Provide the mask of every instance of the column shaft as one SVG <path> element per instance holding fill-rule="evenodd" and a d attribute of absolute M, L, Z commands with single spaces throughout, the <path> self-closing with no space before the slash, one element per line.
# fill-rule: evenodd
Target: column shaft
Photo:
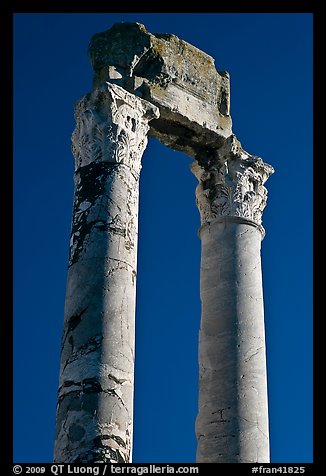
<path fill-rule="evenodd" d="M 267 395 L 264 324 L 260 253 L 261 233 L 256 227 L 243 223 L 237 223 L 226 221 L 216 221 L 203 227 L 200 233 L 202 244 L 201 269 L 200 277 L 202 312 L 199 342 L 199 411 L 196 423 L 198 446 L 197 454 L 198 462 L 269 462 Z"/>
<path fill-rule="evenodd" d="M 234 136 L 229 137 L 222 148 L 217 149 L 214 156 L 199 158 L 192 166 L 192 170 L 200 182 L 196 190 L 197 204 L 200 212 L 202 225 L 199 233 L 202 244 L 200 279 L 200 293 L 202 308 L 199 342 L 199 409 L 196 422 L 197 448 L 197 462 L 222 463 L 269 462 L 268 410 L 263 299 L 260 248 L 264 230 L 261 224 L 262 212 L 266 204 L 267 192 L 263 185 L 273 170 L 271 166 L 245 152 Z"/>
<path fill-rule="evenodd" d="M 54 462 L 130 462 L 132 449 L 135 319 L 136 273 L 138 214 L 138 193 L 141 158 L 147 142 L 148 121 L 157 114 L 156 108 L 128 93 L 118 86 L 109 84 L 107 89 L 98 89 L 81 99 L 76 108 L 76 129 L 73 135 L 73 149 L 76 165 L 74 202 L 68 271 L 57 411 L 57 421 Z"/>

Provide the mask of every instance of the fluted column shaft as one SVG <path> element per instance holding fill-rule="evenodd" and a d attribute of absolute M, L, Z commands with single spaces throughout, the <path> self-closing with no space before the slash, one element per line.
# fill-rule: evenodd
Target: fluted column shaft
<path fill-rule="evenodd" d="M 54 461 L 59 462 L 131 462 L 132 448 L 136 278 L 139 178 L 142 155 L 147 143 L 148 121 L 158 116 L 158 109 L 146 101 L 138 98 L 116 85 L 106 84 L 82 98 L 77 104 L 75 112 L 76 122 L 72 147 L 75 159 L 75 187 L 66 296 L 64 326 L 63 330 Z"/>
<path fill-rule="evenodd" d="M 274 170 L 270 166 L 244 152 L 239 142 L 232 136 L 214 157 L 198 159 L 192 166 L 192 170 L 199 180 L 196 195 L 202 223 L 199 233 L 202 244 L 200 278 L 200 293 L 202 309 L 199 343 L 199 408 L 196 424 L 197 444 L 197 462 L 229 463 L 260 462 L 269 462 L 268 412 L 263 299 L 260 248 L 264 230 L 261 224 L 261 215 L 266 203 L 267 192 L 263 184 Z"/>

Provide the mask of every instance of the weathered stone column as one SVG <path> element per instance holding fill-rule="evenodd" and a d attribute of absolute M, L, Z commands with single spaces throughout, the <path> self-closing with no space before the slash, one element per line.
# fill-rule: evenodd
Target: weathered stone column
<path fill-rule="evenodd" d="M 223 147 L 217 150 L 215 155 L 199 157 L 192 165 L 192 170 L 199 181 L 196 194 L 202 225 L 199 232 L 202 244 L 200 287 L 202 310 L 199 344 L 199 411 L 196 422 L 196 431 L 198 443 L 197 462 L 230 463 L 269 462 L 269 440 L 263 299 L 260 248 L 264 230 L 261 224 L 262 212 L 266 204 L 267 192 L 263 185 L 274 169 L 259 158 L 251 156 L 243 150 L 233 134 L 226 141 Z"/>
<path fill-rule="evenodd" d="M 116 85 L 105 83 L 77 102 L 75 113 L 77 125 L 73 135 L 73 151 L 75 159 L 75 189 L 66 298 L 57 411 L 57 425 L 54 458 L 55 462 L 130 462 L 132 449 L 134 362 L 136 269 L 138 213 L 138 189 L 142 155 L 147 143 L 148 121 L 158 116 L 158 109 L 146 101 L 135 96 Z"/>
<path fill-rule="evenodd" d="M 202 223 L 199 234 L 202 242 L 201 279 L 202 314 L 199 347 L 200 380 L 199 385 L 199 412 L 196 424 L 198 443 L 197 462 L 269 462 L 267 392 L 260 246 L 264 231 L 260 221 L 268 193 L 263 185 L 274 168 L 245 152 L 233 134 L 230 107 L 229 74 L 215 70 L 214 58 L 172 34 L 152 34 L 140 23 L 117 23 L 108 30 L 93 35 L 89 47 L 89 55 L 94 71 L 93 92 L 81 99 L 76 108 L 77 127 L 72 141 L 76 164 L 75 194 L 59 387 L 55 462 L 130 462 L 132 441 L 134 328 L 138 197 L 138 185 L 141 159 L 151 118 L 149 133 L 167 146 L 196 158 L 192 170 L 199 180 L 196 195 Z"/>

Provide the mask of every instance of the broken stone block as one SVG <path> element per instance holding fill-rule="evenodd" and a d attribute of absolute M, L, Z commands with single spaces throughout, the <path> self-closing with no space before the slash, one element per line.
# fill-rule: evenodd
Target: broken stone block
<path fill-rule="evenodd" d="M 129 91 L 159 107 L 160 117 L 152 121 L 150 127 L 150 135 L 157 138 L 165 145 L 195 158 L 221 146 L 232 133 L 232 123 L 230 115 L 230 96 L 229 73 L 217 71 L 212 57 L 192 45 L 172 34 L 150 34 L 143 25 L 138 23 L 117 23 L 107 30 L 92 37 L 89 47 L 89 55 L 94 71 L 94 88 L 106 81 L 117 84 Z"/>

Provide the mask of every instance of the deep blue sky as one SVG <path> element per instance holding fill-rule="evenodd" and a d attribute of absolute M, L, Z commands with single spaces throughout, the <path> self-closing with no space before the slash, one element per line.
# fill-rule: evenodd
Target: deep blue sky
<path fill-rule="evenodd" d="M 262 247 L 268 377 L 271 454 L 271 462 L 312 462 L 312 19 L 312 14 L 226 14 L 212 13 L 186 14 L 15 14 L 14 19 L 14 458 L 16 462 L 52 462 L 56 400 L 73 194 L 73 159 L 70 149 L 70 137 L 74 128 L 73 103 L 91 89 L 92 70 L 87 57 L 87 47 L 91 36 L 121 21 L 137 21 L 144 24 L 150 32 L 173 33 L 213 56 L 218 70 L 227 70 L 231 76 L 231 113 L 234 131 L 245 149 L 273 165 L 276 171 L 267 183 L 269 197 L 263 218 L 266 234 Z M 151 139 L 144 155 L 141 179 L 137 300 L 136 379 L 134 434 L 134 462 L 194 462 L 196 446 L 194 424 L 197 411 L 197 344 L 200 316 L 199 282 L 200 242 L 197 236 L 199 214 L 195 204 L 196 179 L 189 171 L 190 158 L 169 149 Z"/>

